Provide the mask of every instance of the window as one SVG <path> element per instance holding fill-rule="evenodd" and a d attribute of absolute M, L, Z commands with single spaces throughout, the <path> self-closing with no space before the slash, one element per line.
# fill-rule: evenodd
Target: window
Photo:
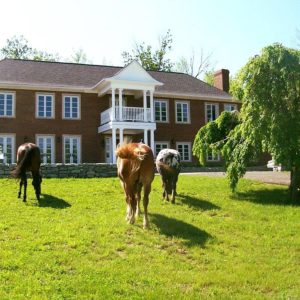
<path fill-rule="evenodd" d="M 54 118 L 54 96 L 50 94 L 37 94 L 36 97 L 36 117 L 41 118 Z"/>
<path fill-rule="evenodd" d="M 181 143 L 176 143 L 177 149 L 177 150 L 180 154 L 182 162 L 183 161 L 191 161 L 191 143 L 187 143 L 179 142 Z"/>
<path fill-rule="evenodd" d="M 218 118 L 219 112 L 219 105 L 217 104 L 210 104 L 206 103 L 205 105 L 206 121 L 207 122 L 213 121 Z"/>
<path fill-rule="evenodd" d="M 169 148 L 169 143 L 167 142 L 155 142 L 155 156 L 157 156 L 159 152 L 163 149 L 165 149 Z"/>
<path fill-rule="evenodd" d="M 15 94 L 13 93 L 0 92 L 0 117 L 14 117 L 15 115 Z"/>
<path fill-rule="evenodd" d="M 190 118 L 189 113 L 190 115 L 189 106 L 189 102 L 177 101 L 175 103 L 176 107 L 175 111 L 176 115 L 176 122 L 179 123 L 188 123 L 190 122 Z"/>
<path fill-rule="evenodd" d="M 80 147 L 81 141 L 81 137 L 79 136 L 64 136 L 63 141 L 64 139 L 64 163 L 68 163 L 79 164 L 81 161 L 81 154 L 80 156 L 81 151 Z"/>
<path fill-rule="evenodd" d="M 160 100 L 156 100 L 154 101 L 155 111 L 155 121 L 162 122 L 168 122 L 168 102 L 166 101 Z"/>
<path fill-rule="evenodd" d="M 63 118 L 66 119 L 80 119 L 80 100 L 79 96 L 64 96 L 63 99 Z"/>
<path fill-rule="evenodd" d="M 237 105 L 235 104 L 224 104 L 224 111 L 226 111 L 230 112 L 236 110 L 237 110 Z"/>
<path fill-rule="evenodd" d="M 0 138 L 0 148 L 2 152 L 3 157 L 1 160 L 1 162 L 5 164 L 9 164 L 14 163 L 15 144 L 15 136 L 13 135 L 2 135 L 1 133 Z"/>
<path fill-rule="evenodd" d="M 220 161 L 220 154 L 218 153 L 214 153 L 211 151 L 209 151 L 207 155 L 207 161 L 212 162 Z"/>
<path fill-rule="evenodd" d="M 39 147 L 41 152 L 42 162 L 42 163 L 47 164 L 52 164 L 55 162 L 54 153 L 55 153 L 54 146 L 54 136 L 46 135 L 47 136 L 37 135 L 36 140 L 38 141 L 36 142 Z"/>

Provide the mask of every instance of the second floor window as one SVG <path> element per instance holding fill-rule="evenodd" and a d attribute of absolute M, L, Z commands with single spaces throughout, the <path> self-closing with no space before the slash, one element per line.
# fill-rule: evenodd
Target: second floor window
<path fill-rule="evenodd" d="M 37 94 L 37 111 L 36 116 L 39 118 L 53 118 L 54 116 L 54 99 L 53 95 L 39 94 Z"/>
<path fill-rule="evenodd" d="M 189 113 L 190 115 L 189 106 L 189 102 L 177 101 L 176 103 L 175 101 L 176 109 L 176 122 L 179 123 L 188 123 L 190 122 L 190 118 Z"/>
<path fill-rule="evenodd" d="M 14 117 L 14 93 L 1 93 L 0 91 L 0 117 Z"/>
<path fill-rule="evenodd" d="M 209 103 L 205 104 L 206 112 L 206 122 L 208 122 L 216 120 L 219 114 L 219 108 L 218 104 L 207 104 Z"/>
<path fill-rule="evenodd" d="M 80 101 L 78 96 L 64 96 L 63 101 L 63 118 L 68 119 L 80 119 Z"/>
<path fill-rule="evenodd" d="M 157 100 L 156 99 L 154 103 L 155 109 L 155 121 L 162 122 L 168 122 L 168 105 L 167 101 Z"/>

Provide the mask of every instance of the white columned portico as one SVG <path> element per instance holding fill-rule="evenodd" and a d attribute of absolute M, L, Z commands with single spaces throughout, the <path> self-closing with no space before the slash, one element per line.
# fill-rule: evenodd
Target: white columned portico
<path fill-rule="evenodd" d="M 144 121 L 148 121 L 147 118 L 147 90 L 143 90 L 143 101 L 144 117 Z"/>
<path fill-rule="evenodd" d="M 119 131 L 119 141 L 120 145 L 123 144 L 124 139 L 123 134 L 123 128 L 120 128 Z"/>
<path fill-rule="evenodd" d="M 122 121 L 123 119 L 123 108 L 122 93 L 123 89 L 119 88 L 119 120 Z"/>
<path fill-rule="evenodd" d="M 150 146 L 154 154 L 155 151 L 154 146 L 154 129 L 151 129 L 150 132 Z"/>
<path fill-rule="evenodd" d="M 116 164 L 116 157 L 115 153 L 116 149 L 116 128 L 112 128 L 112 149 L 113 153 L 112 154 L 113 160 L 113 164 Z"/>
<path fill-rule="evenodd" d="M 116 89 L 112 88 L 112 119 L 114 122 L 115 118 L 115 90 Z"/>
<path fill-rule="evenodd" d="M 154 122 L 154 111 L 153 109 L 154 105 L 153 94 L 153 90 L 150 90 L 150 110 L 151 122 Z"/>
<path fill-rule="evenodd" d="M 144 129 L 144 144 L 148 144 L 148 130 L 146 129 Z"/>

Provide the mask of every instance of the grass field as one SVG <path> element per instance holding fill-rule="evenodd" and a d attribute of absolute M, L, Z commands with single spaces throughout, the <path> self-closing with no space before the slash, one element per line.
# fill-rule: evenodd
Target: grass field
<path fill-rule="evenodd" d="M 133 226 L 125 223 L 125 204 L 124 197 L 118 178 L 92 179 L 44 179 L 42 186 L 42 198 L 39 206 L 35 199 L 32 185 L 28 185 L 28 202 L 25 204 L 17 198 L 17 184 L 14 180 L 0 179 L 0 299 L 207 299 L 300 299 L 300 207 L 286 203 L 286 187 L 268 185 L 246 180 L 240 182 L 237 194 L 233 195 L 229 191 L 226 179 L 195 176 L 180 176 L 176 205 L 162 202 L 160 178 L 156 176 L 150 196 L 150 230 L 142 230 L 142 216 Z"/>

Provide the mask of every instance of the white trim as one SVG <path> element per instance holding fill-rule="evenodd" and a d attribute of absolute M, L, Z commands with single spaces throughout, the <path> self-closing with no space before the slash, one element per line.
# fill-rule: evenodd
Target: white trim
<path fill-rule="evenodd" d="M 8 95 L 12 95 L 12 115 L 10 116 L 5 115 L 1 116 L 0 117 L 1 118 L 15 118 L 16 116 L 16 92 L 14 91 L 8 91 L 0 90 L 0 94 Z"/>
<path fill-rule="evenodd" d="M 181 161 L 186 162 L 190 162 L 192 161 L 191 146 L 191 142 L 176 142 L 176 150 L 180 153 L 179 149 L 178 151 L 178 146 L 181 145 L 188 145 L 189 151 L 189 159 L 187 160 L 184 159 L 183 155 L 181 155 Z"/>
<path fill-rule="evenodd" d="M 81 149 L 82 137 L 81 135 L 74 135 L 64 134 L 62 135 L 63 139 L 63 146 L 62 144 L 63 150 L 63 155 L 62 159 L 63 163 L 67 163 L 65 161 L 65 142 L 66 138 L 76 138 L 78 141 L 78 163 L 76 164 L 80 164 L 81 162 L 82 153 Z"/>
<path fill-rule="evenodd" d="M 16 159 L 16 134 L 12 133 L 2 133 L 1 132 L 0 137 L 5 138 L 9 137 L 10 138 L 12 139 L 12 152 L 11 163 L 15 163 Z M 5 159 L 4 157 L 3 162 Z M 2 149 L 3 151 L 5 150 L 3 149 Z M 7 163 L 5 162 L 4 162 L 5 164 Z"/>
<path fill-rule="evenodd" d="M 36 97 L 35 113 L 35 117 L 38 119 L 55 119 L 55 93 L 48 93 L 36 92 L 35 95 L 36 93 L 35 99 Z M 41 116 L 38 115 L 39 110 L 38 103 L 39 105 L 39 101 L 38 97 L 41 96 L 45 96 L 43 97 L 50 96 L 51 96 L 52 100 L 51 115 L 51 117 L 43 116 L 45 117 Z M 46 105 L 45 108 L 46 110 Z"/>
<path fill-rule="evenodd" d="M 190 101 L 176 100 L 175 101 L 175 123 L 178 124 L 191 124 L 190 109 Z M 177 119 L 177 103 L 187 104 L 187 115 L 188 113 L 187 118 L 188 118 L 187 122 L 179 121 Z"/>
<path fill-rule="evenodd" d="M 216 106 L 216 107 L 215 111 L 216 115 L 214 120 L 211 121 L 213 121 L 217 119 L 219 115 L 219 103 L 205 103 L 205 124 L 208 123 L 207 111 L 207 107 L 210 106 Z"/>
<path fill-rule="evenodd" d="M 79 94 L 62 94 L 62 119 L 67 120 L 81 120 L 81 95 Z M 67 97 L 71 97 L 69 98 L 76 97 L 77 97 L 78 101 L 78 116 L 77 118 L 71 117 L 65 117 L 65 98 Z M 70 111 L 72 115 L 72 107 Z M 72 102 L 71 100 L 70 104 Z"/>
<path fill-rule="evenodd" d="M 237 110 L 237 104 L 231 103 L 224 103 L 224 111 L 226 111 L 230 112 L 236 110 Z M 226 109 L 226 107 L 230 107 L 228 106 L 233 107 L 235 108 L 233 110 L 229 109 L 231 110 Z"/>
<path fill-rule="evenodd" d="M 37 134 L 35 135 L 36 145 L 38 145 L 41 151 L 41 147 L 39 145 L 38 140 L 40 138 L 44 139 L 43 140 L 47 138 L 51 138 L 51 160 L 50 164 L 54 164 L 55 162 L 55 151 L 56 153 L 55 146 L 55 134 Z M 43 160 L 43 156 L 42 159 L 42 163 L 44 163 Z M 42 153 L 41 154 L 42 156 Z"/>
<path fill-rule="evenodd" d="M 154 99 L 154 121 L 158 123 L 169 123 L 169 100 L 167 99 Z M 166 103 L 166 121 L 158 120 L 156 120 L 156 115 L 155 106 L 156 102 L 161 102 L 159 103 L 163 102 Z M 161 118 L 161 104 L 160 106 L 160 120 Z"/>

